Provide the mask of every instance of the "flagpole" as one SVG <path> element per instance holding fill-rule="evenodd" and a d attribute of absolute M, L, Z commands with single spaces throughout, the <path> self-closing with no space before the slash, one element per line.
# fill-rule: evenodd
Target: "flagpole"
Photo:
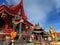
<path fill-rule="evenodd" d="M 21 37 L 21 35 L 22 23 L 20 23 L 19 28 L 19 40 Z"/>

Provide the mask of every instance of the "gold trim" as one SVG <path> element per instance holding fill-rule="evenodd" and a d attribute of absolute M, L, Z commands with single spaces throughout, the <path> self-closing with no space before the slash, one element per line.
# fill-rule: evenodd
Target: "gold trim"
<path fill-rule="evenodd" d="M 10 13 L 6 10 L 5 10 L 7 13 L 13 16 L 15 16 L 15 15 Z"/>
<path fill-rule="evenodd" d="M 1 10 L 3 11 L 0 11 L 1 14 L 4 10 Z"/>
<path fill-rule="evenodd" d="M 14 16 L 16 15 L 9 13 L 6 9 L 2 9 L 4 10 L 0 11 L 0 13 L 4 12 L 4 11 L 13 16 Z"/>
<path fill-rule="evenodd" d="M 42 33 L 44 31 L 34 31 L 32 32 L 38 33 Z"/>
<path fill-rule="evenodd" d="M 1 17 L 6 18 L 7 14 L 3 12 L 2 13 Z"/>

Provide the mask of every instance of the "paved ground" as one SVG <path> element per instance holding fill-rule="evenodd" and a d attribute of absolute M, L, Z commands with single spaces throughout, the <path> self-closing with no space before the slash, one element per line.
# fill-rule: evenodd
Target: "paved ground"
<path fill-rule="evenodd" d="M 19 42 L 15 42 L 15 44 L 13 45 L 34 45 L 34 43 L 28 43 L 22 42 L 20 39 L 21 43 Z M 53 43 L 53 42 L 50 43 L 53 45 L 55 45 L 53 44 L 60 45 L 60 42 L 54 42 L 54 44 Z M 2 45 L 3 41 L 0 41 L 0 45 Z"/>
<path fill-rule="evenodd" d="M 32 43 L 27 43 L 20 41 L 22 42 L 15 42 L 15 44 L 13 45 L 35 45 Z M 0 45 L 2 45 L 3 41 L 0 41 Z"/>
<path fill-rule="evenodd" d="M 19 43 L 21 44 L 17 44 L 20 45 L 35 45 L 32 43 Z M 15 45 L 17 45 L 16 43 Z"/>
<path fill-rule="evenodd" d="M 35 45 L 32 43 L 16 43 L 13 45 Z M 0 42 L 0 45 L 2 45 L 2 42 Z"/>
<path fill-rule="evenodd" d="M 0 45 L 2 44 L 2 41 L 0 41 Z"/>

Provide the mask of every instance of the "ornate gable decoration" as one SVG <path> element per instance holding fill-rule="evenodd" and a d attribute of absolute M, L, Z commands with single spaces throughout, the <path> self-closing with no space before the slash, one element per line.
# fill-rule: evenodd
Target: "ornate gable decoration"
<path fill-rule="evenodd" d="M 2 12 L 1 18 L 6 18 L 7 14 L 4 12 Z"/>

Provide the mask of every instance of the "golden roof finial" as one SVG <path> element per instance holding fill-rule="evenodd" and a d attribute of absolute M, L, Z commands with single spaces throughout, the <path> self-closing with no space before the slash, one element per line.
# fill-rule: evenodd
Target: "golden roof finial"
<path fill-rule="evenodd" d="M 53 28 L 51 24 L 50 27 L 51 30 Z"/>

